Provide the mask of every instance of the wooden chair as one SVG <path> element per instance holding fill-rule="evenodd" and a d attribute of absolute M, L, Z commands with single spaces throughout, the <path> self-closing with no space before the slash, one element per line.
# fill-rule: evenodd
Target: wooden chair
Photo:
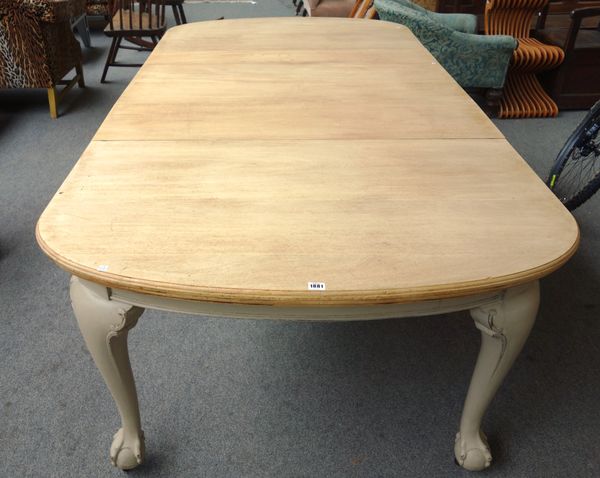
<path fill-rule="evenodd" d="M 510 64 L 503 96 L 500 101 L 499 118 L 506 118 L 547 117 L 558 115 L 558 108 L 556 104 L 544 90 L 536 76 L 537 73 L 554 68 L 561 64 L 564 59 L 564 53 L 561 48 L 551 45 L 547 45 L 536 39 L 530 37 L 530 28 L 533 16 L 542 9 L 549 0 L 488 0 L 486 4 L 484 23 L 486 35 L 510 35 L 517 39 L 518 46 L 514 53 Z"/>
<path fill-rule="evenodd" d="M 109 0 L 86 0 L 87 4 L 87 16 L 100 16 L 105 17 L 107 21 L 109 18 Z M 187 23 L 187 19 L 183 7 L 184 0 L 165 0 L 165 6 L 171 6 L 176 24 L 178 25 Z"/>
<path fill-rule="evenodd" d="M 558 22 L 553 22 L 556 26 L 549 26 L 544 22 L 537 22 L 541 29 L 536 29 L 536 36 L 544 42 L 562 47 L 565 52 L 565 60 L 557 69 L 549 71 L 542 76 L 541 81 L 561 109 L 589 109 L 600 97 L 600 7 L 594 8 L 576 8 L 567 15 L 569 21 L 565 28 Z M 581 2 L 586 5 L 592 2 Z"/>
<path fill-rule="evenodd" d="M 109 5 L 110 18 L 109 23 L 103 32 L 108 36 L 113 38 L 102 76 L 101 82 L 104 84 L 109 66 L 126 67 L 139 67 L 143 64 L 117 63 L 116 58 L 119 48 L 143 51 L 151 51 L 166 31 L 165 14 L 165 0 L 110 0 Z M 123 38 L 137 46 L 134 47 L 120 45 Z M 144 40 L 144 37 L 148 37 L 150 41 Z"/>
<path fill-rule="evenodd" d="M 568 29 L 571 23 L 571 12 L 583 8 L 596 8 L 600 7 L 600 0 L 550 0 L 543 9 L 539 12 L 535 26 L 535 33 L 541 30 L 550 29 L 563 28 Z M 597 20 L 591 19 L 583 19 L 581 25 L 584 28 L 595 28 L 598 24 Z"/>
<path fill-rule="evenodd" d="M 183 7 L 184 0 L 165 0 L 165 6 L 171 6 L 172 8 L 174 18 L 177 25 L 186 24 L 187 22 L 186 16 Z"/>

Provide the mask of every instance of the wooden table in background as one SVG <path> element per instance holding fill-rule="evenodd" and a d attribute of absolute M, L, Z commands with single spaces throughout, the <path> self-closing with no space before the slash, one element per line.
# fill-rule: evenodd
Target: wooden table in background
<path fill-rule="evenodd" d="M 127 334 L 146 307 L 218 316 L 316 320 L 357 320 L 407 317 L 468 309 L 482 334 L 482 346 L 466 401 L 455 446 L 457 461 L 467 469 L 483 469 L 492 459 L 480 425 L 484 412 L 523 345 L 535 319 L 539 298 L 538 279 L 560 267 L 576 250 L 579 233 L 575 221 L 481 111 L 405 27 L 392 23 L 330 18 L 272 18 L 197 23 L 171 29 L 120 98 L 39 221 L 37 235 L 40 246 L 57 264 L 72 273 L 71 298 L 81 331 L 119 409 L 123 427 L 116 433 L 110 453 L 113 463 L 126 470 L 143 462 L 144 444 L 135 389 L 127 352 Z"/>

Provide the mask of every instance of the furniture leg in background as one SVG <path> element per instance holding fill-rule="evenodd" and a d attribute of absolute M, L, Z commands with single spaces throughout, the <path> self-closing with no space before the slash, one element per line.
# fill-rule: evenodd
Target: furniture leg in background
<path fill-rule="evenodd" d="M 183 6 L 184 0 L 165 0 L 165 6 L 171 6 L 174 18 L 177 25 L 186 24 L 187 20 Z"/>
<path fill-rule="evenodd" d="M 89 26 L 86 13 L 81 15 L 73 19 L 71 23 L 73 29 L 75 29 L 79 35 L 83 43 L 86 48 L 91 48 L 91 40 Z"/>
<path fill-rule="evenodd" d="M 56 119 L 58 116 L 58 107 L 65 94 L 76 84 L 81 88 L 85 88 L 85 83 L 83 73 L 83 69 L 81 63 L 75 67 L 76 75 L 70 80 L 62 80 L 58 82 L 58 85 L 65 85 L 60 92 L 56 86 L 51 87 L 47 89 L 50 114 L 51 118 Z"/>

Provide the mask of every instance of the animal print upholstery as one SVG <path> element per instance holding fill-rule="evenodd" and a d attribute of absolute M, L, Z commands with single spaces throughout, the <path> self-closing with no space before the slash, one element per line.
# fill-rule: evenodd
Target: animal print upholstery
<path fill-rule="evenodd" d="M 0 88 L 49 88 L 54 86 L 72 69 L 81 62 L 81 49 L 71 30 L 70 21 L 72 13 L 72 3 L 68 0 L 0 0 Z"/>
<path fill-rule="evenodd" d="M 87 4 L 86 9 L 88 15 L 97 16 L 108 16 L 108 0 L 87 0 Z"/>

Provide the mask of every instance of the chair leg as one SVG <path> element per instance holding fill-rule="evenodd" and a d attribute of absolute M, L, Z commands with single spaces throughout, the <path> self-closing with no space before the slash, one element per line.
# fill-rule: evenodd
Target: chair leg
<path fill-rule="evenodd" d="M 56 87 L 52 87 L 47 89 L 48 99 L 51 119 L 57 119 L 58 115 L 58 93 Z"/>
<path fill-rule="evenodd" d="M 87 17 L 84 13 L 74 21 L 76 22 L 72 25 L 79 35 L 83 43 L 86 48 L 91 48 L 91 42 L 89 26 Z"/>
<path fill-rule="evenodd" d="M 108 66 L 111 66 L 116 64 L 116 60 L 119 48 L 120 48 L 123 37 L 118 36 L 120 37 L 115 37 L 114 41 L 114 45 L 111 45 L 111 50 L 109 53 L 110 56 Z M 105 67 L 107 72 L 108 68 L 109 67 Z"/>
<path fill-rule="evenodd" d="M 183 4 L 179 4 L 178 7 L 181 19 L 183 24 L 187 24 L 187 20 L 183 6 Z"/>
<path fill-rule="evenodd" d="M 80 62 L 75 68 L 76 70 L 78 85 L 81 89 L 85 87 L 85 83 L 82 65 Z"/>
<path fill-rule="evenodd" d="M 500 104 L 501 100 L 503 96 L 503 89 L 492 88 L 485 91 L 485 97 L 487 105 L 491 110 L 491 114 L 495 117 L 497 117 Z"/>
<path fill-rule="evenodd" d="M 80 23 L 84 24 L 80 26 L 78 30 L 85 47 L 87 48 L 91 48 L 91 40 L 89 26 L 87 18 L 87 16 L 84 16 L 84 20 Z"/>
<path fill-rule="evenodd" d="M 181 21 L 178 10 L 177 5 L 173 4 L 172 7 L 173 14 L 175 21 L 175 22 L 177 25 L 181 25 Z"/>
<path fill-rule="evenodd" d="M 120 50 L 122 39 L 123 41 L 123 37 L 117 37 L 117 40 L 116 45 L 114 50 L 113 55 L 111 62 L 111 64 L 117 63 L 116 62 L 117 55 L 119 48 Z"/>
<path fill-rule="evenodd" d="M 119 37 L 113 37 L 113 39 L 109 51 L 103 72 L 101 80 L 101 83 L 105 83 L 105 81 L 109 66 L 111 65 L 113 61 L 113 57 L 116 49 L 117 41 Z"/>

